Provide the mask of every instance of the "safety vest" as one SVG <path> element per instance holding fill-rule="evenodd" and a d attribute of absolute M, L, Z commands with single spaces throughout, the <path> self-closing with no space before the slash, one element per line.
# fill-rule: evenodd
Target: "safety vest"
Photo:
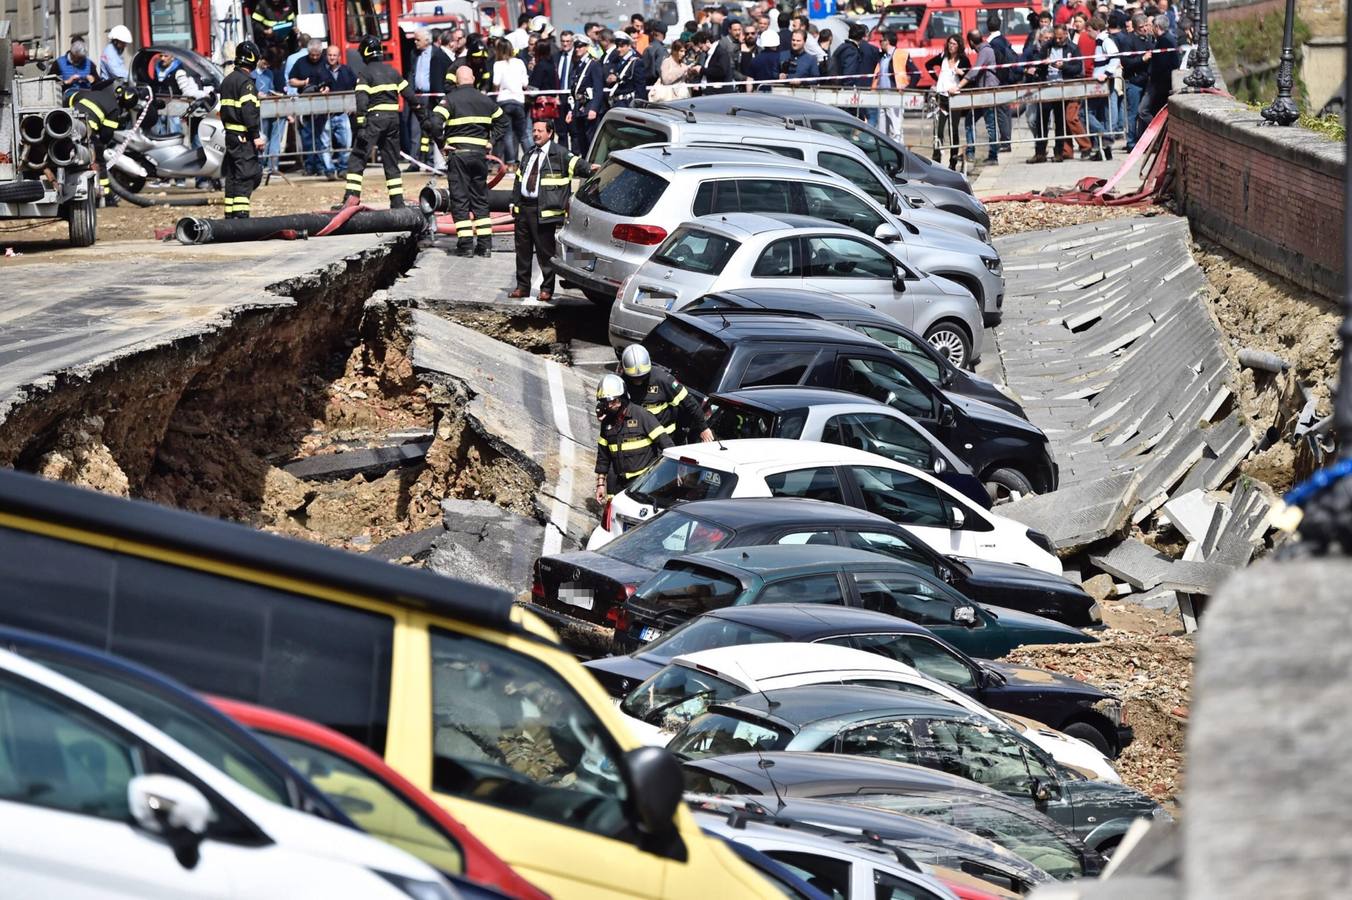
<path fill-rule="evenodd" d="M 546 222 L 562 218 L 572 189 L 572 182 L 580 157 L 569 153 L 556 138 L 550 142 L 549 147 L 540 160 L 539 182 L 537 194 L 540 220 Z M 533 150 L 526 155 L 513 189 L 513 213 L 518 215 Z"/>
<path fill-rule="evenodd" d="M 695 407 L 691 418 L 704 419 L 685 386 L 677 381 L 671 372 L 657 365 L 653 365 L 647 379 L 647 384 L 641 396 L 631 396 L 631 400 L 640 404 L 657 419 L 668 435 L 674 434 L 677 427 L 677 420 L 680 407 L 690 398 L 690 406 Z M 698 420 L 695 424 L 703 430 L 703 422 Z"/>

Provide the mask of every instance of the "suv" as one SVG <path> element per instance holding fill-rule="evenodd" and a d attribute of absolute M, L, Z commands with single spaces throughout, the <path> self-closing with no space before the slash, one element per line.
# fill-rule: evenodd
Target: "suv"
<path fill-rule="evenodd" d="M 711 214 L 738 213 L 794 214 L 821 218 L 896 245 L 901 259 L 923 272 L 946 276 L 970 291 L 989 321 L 999 316 L 1004 290 L 1000 257 L 990 244 L 931 225 L 920 227 L 893 213 L 835 173 L 762 152 L 718 147 L 673 147 L 665 145 L 618 152 L 580 188 L 571 201 L 568 218 L 558 237 L 559 250 L 555 262 L 562 277 L 591 291 L 589 298 L 604 301 L 614 296 L 624 279 L 639 268 L 676 223 Z"/>
<path fill-rule="evenodd" d="M 963 458 L 998 499 L 1031 493 L 1046 493 L 1058 488 L 1059 474 L 1044 433 L 1026 420 L 990 405 L 935 387 L 904 358 L 885 346 L 846 327 L 819 320 L 730 312 L 719 315 L 671 315 L 643 341 L 654 361 L 670 369 L 687 388 L 704 396 L 764 385 L 798 385 L 839 389 L 877 399 L 920 422 Z"/>
<path fill-rule="evenodd" d="M 587 161 L 599 167 L 615 152 L 650 144 L 723 145 L 758 148 L 834 172 L 859 187 L 892 212 L 930 210 L 951 214 L 943 219 L 960 218 L 955 221 L 931 220 L 935 223 L 988 242 L 990 218 L 982 203 L 969 193 L 954 187 L 928 183 L 922 179 L 894 181 L 853 142 L 826 132 L 797 127 L 791 123 L 715 114 L 700 114 L 658 105 L 608 110 L 597 131 Z"/>

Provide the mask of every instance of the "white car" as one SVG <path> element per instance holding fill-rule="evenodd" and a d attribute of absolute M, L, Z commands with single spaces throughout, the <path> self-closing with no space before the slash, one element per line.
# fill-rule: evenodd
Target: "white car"
<path fill-rule="evenodd" d="M 665 746 L 676 730 L 714 704 L 744 694 L 812 684 L 857 684 L 884 686 L 945 700 L 1003 727 L 1011 727 L 1051 755 L 1058 763 L 1075 769 L 1096 780 L 1120 782 L 1120 777 L 1103 754 L 1087 743 L 1061 733 L 1031 719 L 995 712 L 948 684 L 928 678 L 913 667 L 875 653 L 827 644 L 791 642 L 732 646 L 678 656 L 617 703 L 620 710 L 639 739 L 654 746 Z"/>
<path fill-rule="evenodd" d="M 147 898 L 223 898 L 294 900 L 301 897 L 449 900 L 455 895 L 435 870 L 408 854 L 357 831 L 265 800 L 163 733 L 106 698 L 49 669 L 5 650 L 0 655 L 0 896 L 73 900 L 125 900 Z"/>
<path fill-rule="evenodd" d="M 593 550 L 666 507 L 685 501 L 727 498 L 793 496 L 824 500 L 869 510 L 907 527 L 915 536 L 942 554 L 1024 565 L 1059 576 L 1064 572 L 1047 539 L 1020 523 L 995 514 L 921 470 L 872 453 L 841 445 L 782 439 L 747 439 L 694 444 L 667 449 L 660 461 L 608 504 L 602 523 L 589 538 L 587 550 Z"/>

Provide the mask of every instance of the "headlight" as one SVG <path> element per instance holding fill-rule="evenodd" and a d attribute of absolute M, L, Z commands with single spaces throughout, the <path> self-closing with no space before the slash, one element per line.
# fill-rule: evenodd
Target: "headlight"
<path fill-rule="evenodd" d="M 1027 538 L 1037 546 L 1053 556 L 1055 555 L 1055 548 L 1049 537 L 1043 533 L 1030 528 L 1026 533 Z"/>
<path fill-rule="evenodd" d="M 1110 721 L 1114 727 L 1120 727 L 1122 722 L 1122 701 L 1116 698 L 1108 697 L 1095 702 L 1091 707 Z"/>
<path fill-rule="evenodd" d="M 1002 263 L 1000 257 L 982 257 L 982 260 L 988 270 L 994 274 L 1000 274 L 1002 270 Z"/>
<path fill-rule="evenodd" d="M 906 195 L 904 199 L 908 206 L 913 209 L 919 209 L 925 205 L 925 200 L 921 197 Z"/>
<path fill-rule="evenodd" d="M 442 881 L 427 881 L 372 869 L 374 873 L 414 900 L 455 900 L 456 894 Z"/>

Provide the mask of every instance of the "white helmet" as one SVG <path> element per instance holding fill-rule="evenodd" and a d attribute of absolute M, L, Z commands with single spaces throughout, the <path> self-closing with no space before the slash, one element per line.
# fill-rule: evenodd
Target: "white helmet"
<path fill-rule="evenodd" d="M 609 372 L 601 378 L 596 395 L 598 400 L 604 402 L 624 398 L 626 394 L 626 389 L 623 381 L 619 376 Z"/>
<path fill-rule="evenodd" d="M 632 344 L 624 349 L 621 358 L 621 366 L 625 377 L 634 378 L 641 378 L 647 376 L 651 370 L 651 360 L 650 355 L 646 348 L 640 344 Z"/>
<path fill-rule="evenodd" d="M 132 35 L 126 26 L 119 24 L 110 29 L 108 33 L 109 39 L 119 41 L 128 44 L 132 44 Z"/>
<path fill-rule="evenodd" d="M 537 15 L 530 20 L 528 27 L 529 32 L 540 33 L 544 31 L 549 24 L 548 19 L 542 15 Z"/>

